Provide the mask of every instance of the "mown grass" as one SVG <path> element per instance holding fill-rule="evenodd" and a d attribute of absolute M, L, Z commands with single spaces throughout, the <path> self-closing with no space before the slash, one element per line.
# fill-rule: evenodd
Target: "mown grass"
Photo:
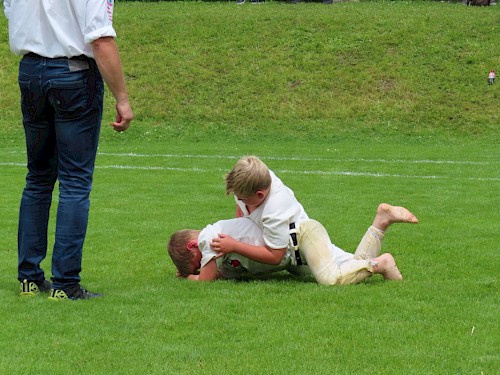
<path fill-rule="evenodd" d="M 247 374 L 329 373 L 348 374 L 495 373 L 499 366 L 497 310 L 499 301 L 497 269 L 499 161 L 498 150 L 490 150 L 487 157 L 480 146 L 455 146 L 451 153 L 439 146 L 389 144 L 359 148 L 358 142 L 348 141 L 331 149 L 277 146 L 227 145 L 224 149 L 200 148 L 194 152 L 188 144 L 173 145 L 167 154 L 162 144 L 144 144 L 140 139 L 127 142 L 132 155 L 123 154 L 123 145 L 103 145 L 99 154 L 92 200 L 91 220 L 85 248 L 83 282 L 88 288 L 106 293 L 102 300 L 55 304 L 42 297 L 20 302 L 15 281 L 17 207 L 24 173 L 22 151 L 17 148 L 2 151 L 0 159 L 13 165 L 2 164 L 1 192 L 3 197 L 0 278 L 2 334 L 0 369 L 7 373 L 73 373 L 110 374 L 164 373 Z M 387 235 L 383 250 L 393 252 L 406 279 L 401 283 L 385 283 L 377 276 L 360 285 L 328 288 L 284 274 L 265 280 L 200 284 L 178 280 L 164 250 L 167 237 L 177 229 L 203 226 L 210 221 L 233 216 L 232 198 L 224 196 L 222 177 L 239 155 L 250 151 L 260 155 L 294 190 L 312 217 L 324 222 L 336 244 L 352 252 L 373 216 L 376 205 L 384 200 L 411 208 L 421 220 L 417 226 L 395 225 Z"/>
<path fill-rule="evenodd" d="M 91 215 L 84 253 L 83 285 L 105 294 L 104 299 L 55 304 L 42 297 L 19 301 L 16 279 L 17 213 L 26 168 L 15 78 L 17 58 L 8 54 L 8 46 L 1 42 L 0 79 L 4 88 L 0 97 L 0 227 L 0 321 L 0 373 L 37 374 L 495 374 L 500 369 L 498 312 L 499 204 L 498 87 L 485 85 L 487 71 L 498 64 L 498 12 L 496 8 L 468 8 L 456 4 L 425 2 L 342 3 L 329 7 L 311 2 L 294 7 L 278 3 L 238 7 L 232 3 L 117 3 L 115 22 L 137 121 L 122 135 L 103 128 L 92 197 Z M 406 279 L 401 283 L 386 283 L 376 276 L 361 285 L 329 288 L 282 273 L 270 279 L 198 284 L 176 279 L 165 252 L 165 241 L 175 229 L 197 227 L 234 214 L 232 199 L 224 196 L 222 177 L 240 155 L 258 154 L 294 189 L 310 215 L 325 224 L 336 244 L 352 252 L 372 219 L 376 205 L 383 201 L 408 206 L 420 219 L 418 226 L 396 225 L 388 233 L 383 250 L 393 252 Z M 106 122 L 113 117 L 111 99 L 107 97 Z M 5 19 L 0 20 L 0 40 L 6 40 Z M 43 266 L 50 276 L 50 252 Z M 53 214 L 49 242 L 53 243 Z"/>
<path fill-rule="evenodd" d="M 166 139 L 250 139 L 258 141 L 264 138 L 334 140 L 347 137 L 402 137 L 417 141 L 468 137 L 494 140 L 497 131 L 499 90 L 486 85 L 487 72 L 500 64 L 500 58 L 496 48 L 500 43 L 498 28 L 500 18 L 497 7 L 476 8 L 454 3 L 397 2 L 342 3 L 326 6 L 320 3 L 307 3 L 291 6 L 283 2 L 271 2 L 252 7 L 247 5 L 236 7 L 233 2 L 196 3 L 190 2 L 118 3 L 115 10 L 115 24 L 136 117 L 136 126 Z M 17 119 L 16 57 L 9 55 L 7 45 L 1 44 L 6 56 L 0 67 L 0 77 L 6 86 L 0 104 L 3 130 L 10 129 L 8 136 L 18 135 L 18 125 L 10 119 Z M 5 26 L 0 28 L 0 39 L 7 40 Z M 113 115 L 108 105 L 108 117 Z"/>

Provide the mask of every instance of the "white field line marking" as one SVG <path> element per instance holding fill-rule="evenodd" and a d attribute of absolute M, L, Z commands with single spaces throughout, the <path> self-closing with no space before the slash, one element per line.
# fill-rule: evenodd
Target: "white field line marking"
<path fill-rule="evenodd" d="M 436 160 L 431 160 L 425 159 L 421 160 L 389 159 L 376 159 L 354 158 L 343 159 L 325 158 L 292 157 L 279 157 L 268 156 L 260 158 L 265 160 L 302 161 L 319 161 L 342 162 L 355 162 L 378 163 L 393 163 L 426 164 L 454 164 L 477 165 L 485 165 L 496 164 L 495 162 L 483 161 L 485 162 L 471 161 Z M 183 154 L 149 154 L 127 153 L 113 153 L 99 152 L 98 155 L 111 156 L 117 156 L 136 157 L 140 158 L 147 157 L 178 158 L 189 158 L 212 159 L 238 159 L 242 156 L 220 155 L 205 155 Z"/>
<path fill-rule="evenodd" d="M 419 160 L 403 159 L 376 159 L 354 158 L 339 159 L 337 158 L 328 158 L 314 157 L 310 158 L 306 157 L 282 157 L 264 156 L 260 159 L 271 160 L 294 161 L 318 161 L 341 162 L 353 162 L 376 163 L 396 163 L 419 164 L 441 164 L 474 165 L 489 165 L 500 164 L 500 161 L 467 161 L 445 160 L 437 160 L 423 159 Z M 131 153 L 118 153 L 98 152 L 98 155 L 124 157 L 134 157 L 141 158 L 150 157 L 173 158 L 183 158 L 216 159 L 222 159 L 235 160 L 239 159 L 241 155 L 236 156 L 232 155 L 210 155 L 188 154 L 153 154 Z M 11 151 L 10 154 L 25 154 L 25 152 Z"/>
<path fill-rule="evenodd" d="M 500 178 L 464 177 L 437 176 L 433 175 L 428 176 L 422 175 L 405 175 L 397 174 L 375 173 L 365 172 L 343 171 L 323 171 L 305 170 L 301 171 L 297 170 L 275 170 L 279 175 L 280 173 L 287 174 L 322 175 L 354 176 L 355 177 L 374 177 L 378 178 L 383 177 L 416 179 L 452 179 L 459 180 L 482 181 L 500 181 Z M 188 168 L 174 167 L 146 166 L 115 165 L 97 165 L 95 169 L 111 169 L 134 170 L 157 171 L 170 171 L 193 172 L 204 172 L 211 173 L 215 170 L 219 173 L 225 173 L 225 169 Z M 0 166 L 16 166 L 25 167 L 25 164 L 21 163 L 4 163 L 0 162 Z"/>

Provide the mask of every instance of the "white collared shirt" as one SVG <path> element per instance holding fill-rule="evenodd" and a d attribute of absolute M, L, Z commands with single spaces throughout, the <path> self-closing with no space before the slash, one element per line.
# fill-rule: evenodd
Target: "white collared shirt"
<path fill-rule="evenodd" d="M 260 226 L 263 232 L 263 237 L 266 245 L 273 249 L 277 249 L 286 248 L 289 243 L 289 225 L 299 220 L 305 220 L 309 218 L 303 207 L 296 198 L 292 190 L 289 188 L 270 170 L 271 180 L 272 178 L 271 189 L 266 199 L 253 212 L 249 214 L 245 204 L 235 197 L 236 204 L 240 207 L 245 217 L 248 217 Z"/>
<path fill-rule="evenodd" d="M 210 246 L 212 240 L 222 234 L 228 235 L 241 242 L 255 246 L 264 246 L 264 241 L 261 228 L 248 217 L 242 217 L 225 220 L 221 220 L 217 222 L 206 226 L 200 233 L 198 237 L 198 246 L 202 254 L 201 267 L 203 267 L 218 255 Z M 291 258 L 290 251 L 287 251 L 283 257 L 279 265 L 271 265 L 258 262 L 234 253 L 230 253 L 216 259 L 218 271 L 222 274 L 224 278 L 235 278 L 246 275 L 266 274 L 279 271 L 287 268 L 291 263 Z"/>
<path fill-rule="evenodd" d="M 263 246 L 264 242 L 262 236 L 262 231 L 253 221 L 246 217 L 242 218 L 236 218 L 225 220 L 221 220 L 215 223 L 206 226 L 200 233 L 198 237 L 198 245 L 202 254 L 201 267 L 205 266 L 208 262 L 214 258 L 218 253 L 213 250 L 210 245 L 213 239 L 219 236 L 219 234 L 225 234 L 230 236 L 239 241 L 255 246 Z"/>
<path fill-rule="evenodd" d="M 9 22 L 9 42 L 12 52 L 19 56 L 31 52 L 48 58 L 63 57 L 70 57 L 82 55 L 94 57 L 90 43 L 101 37 L 116 37 L 116 33 L 112 25 L 114 0 L 3 0 L 4 6 L 4 12 Z"/>

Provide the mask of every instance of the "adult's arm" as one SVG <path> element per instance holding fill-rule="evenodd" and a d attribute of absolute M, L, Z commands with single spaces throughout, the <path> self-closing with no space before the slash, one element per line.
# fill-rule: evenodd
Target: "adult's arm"
<path fill-rule="evenodd" d="M 112 37 L 103 37 L 95 40 L 92 44 L 93 54 L 100 72 L 103 78 L 116 100 L 116 109 L 117 115 L 115 121 L 111 124 L 116 131 L 124 131 L 128 129 L 134 116 L 131 107 L 129 100 L 125 81 L 120 60 L 118 48 L 114 38 Z"/>

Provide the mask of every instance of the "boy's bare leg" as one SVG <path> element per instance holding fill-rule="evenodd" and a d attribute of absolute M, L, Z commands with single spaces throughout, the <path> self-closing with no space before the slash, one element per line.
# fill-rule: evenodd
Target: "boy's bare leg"
<path fill-rule="evenodd" d="M 389 226 L 395 223 L 418 223 L 418 219 L 416 218 L 414 214 L 404 207 L 398 206 L 393 206 L 386 203 L 382 203 L 378 206 L 376 215 L 372 225 L 381 230 L 386 231 Z"/>
<path fill-rule="evenodd" d="M 404 278 L 400 272 L 392 255 L 388 253 L 385 253 L 378 257 L 371 260 L 373 267 L 373 272 L 375 273 L 382 274 L 386 280 L 401 280 Z"/>

